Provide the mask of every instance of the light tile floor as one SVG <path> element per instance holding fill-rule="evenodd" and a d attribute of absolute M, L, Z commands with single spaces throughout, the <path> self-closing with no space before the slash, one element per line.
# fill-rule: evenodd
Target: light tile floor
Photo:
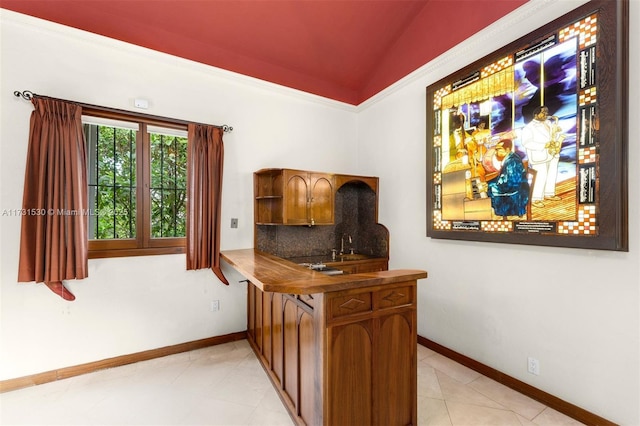
<path fill-rule="evenodd" d="M 5 425 L 255 425 L 289 426 L 293 423 L 246 340 L 244 340 L 88 374 L 37 386 L 0 394 L 0 424 Z M 494 425 L 524 426 L 535 425 L 579 425 L 580 423 L 434 352 L 418 345 L 418 412 L 420 425 L 445 425 L 449 426 Z"/>

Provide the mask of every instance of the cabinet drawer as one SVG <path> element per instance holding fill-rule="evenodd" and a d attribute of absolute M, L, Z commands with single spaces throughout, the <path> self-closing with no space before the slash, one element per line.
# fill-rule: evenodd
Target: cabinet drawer
<path fill-rule="evenodd" d="M 374 296 L 376 308 L 381 309 L 389 308 L 413 304 L 415 299 L 414 294 L 414 288 L 410 286 L 405 287 L 401 287 L 377 291 Z"/>
<path fill-rule="evenodd" d="M 370 292 L 366 292 L 357 294 L 334 297 L 330 300 L 328 316 L 329 320 L 365 312 L 370 312 L 372 309 L 372 296 Z"/>

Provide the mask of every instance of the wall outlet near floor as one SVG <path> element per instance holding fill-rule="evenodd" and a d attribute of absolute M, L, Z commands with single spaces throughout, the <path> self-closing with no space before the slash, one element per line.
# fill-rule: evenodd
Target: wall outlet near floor
<path fill-rule="evenodd" d="M 210 308 L 211 312 L 216 312 L 220 310 L 220 304 L 219 300 L 212 300 Z"/>
<path fill-rule="evenodd" d="M 538 359 L 532 357 L 528 357 L 528 372 L 535 375 L 539 375 L 540 373 L 540 364 Z"/>

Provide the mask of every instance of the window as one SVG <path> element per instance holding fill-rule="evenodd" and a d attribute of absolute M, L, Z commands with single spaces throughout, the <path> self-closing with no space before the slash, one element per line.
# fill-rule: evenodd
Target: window
<path fill-rule="evenodd" d="M 83 117 L 84 130 L 87 147 L 89 254 L 89 258 L 175 253 L 184 253 L 186 228 L 187 134 L 186 126 L 160 120 L 150 120 L 124 114 L 85 111 Z"/>

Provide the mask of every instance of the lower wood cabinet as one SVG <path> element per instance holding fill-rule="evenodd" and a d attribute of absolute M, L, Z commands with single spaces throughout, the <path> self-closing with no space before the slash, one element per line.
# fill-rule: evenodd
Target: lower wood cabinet
<path fill-rule="evenodd" d="M 308 295 L 298 295 L 264 292 L 251 283 L 248 288 L 248 331 L 249 341 L 279 392 L 293 419 L 298 425 L 329 425 L 333 426 L 374 425 L 417 425 L 417 375 L 416 280 L 385 285 Z"/>

